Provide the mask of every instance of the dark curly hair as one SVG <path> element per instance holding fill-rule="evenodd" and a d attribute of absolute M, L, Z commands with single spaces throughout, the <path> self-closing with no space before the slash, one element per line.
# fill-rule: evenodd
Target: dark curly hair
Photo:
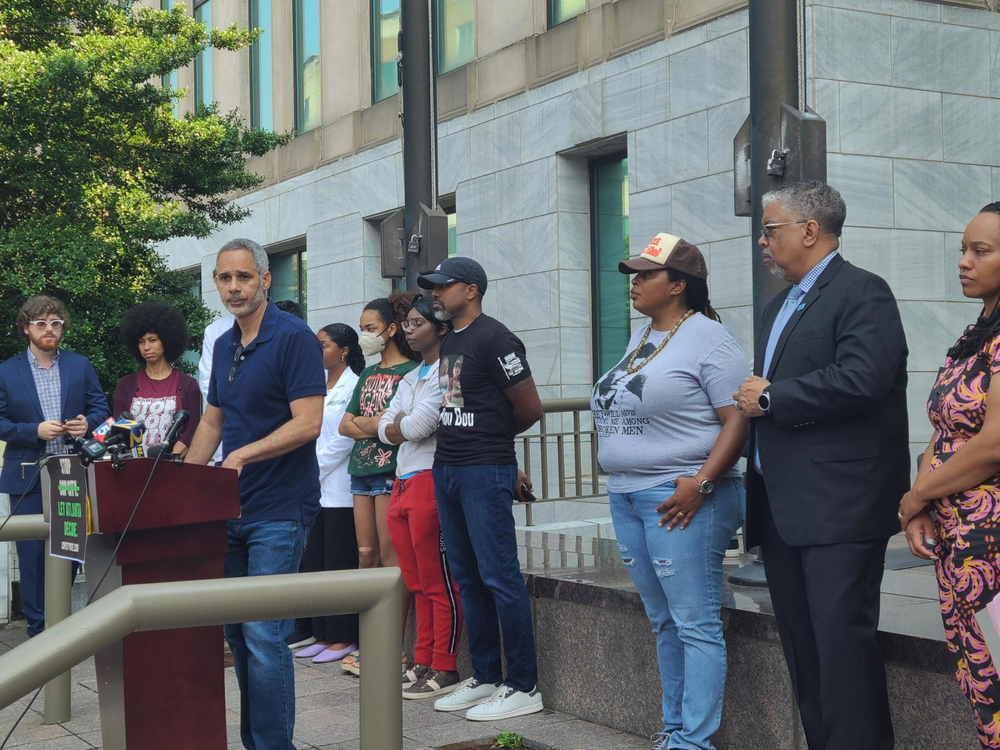
<path fill-rule="evenodd" d="M 346 361 L 348 365 L 356 374 L 360 374 L 365 366 L 365 358 L 360 349 L 358 335 L 354 328 L 342 323 L 334 323 L 321 328 L 320 331 L 324 333 L 337 345 L 348 350 Z"/>
<path fill-rule="evenodd" d="M 148 333 L 154 333 L 162 340 L 165 359 L 171 364 L 177 361 L 187 351 L 189 342 L 189 331 L 185 317 L 177 308 L 164 302 L 150 301 L 136 304 L 125 313 L 120 325 L 120 340 L 139 362 L 144 363 L 138 344 L 140 338 Z"/>
<path fill-rule="evenodd" d="M 721 322 L 721 318 L 710 304 L 708 285 L 706 280 L 698 278 L 690 274 L 667 267 L 668 279 L 673 282 L 686 281 L 685 300 L 688 307 L 710 319 Z"/>
<path fill-rule="evenodd" d="M 387 327 L 394 322 L 397 326 L 397 330 L 393 340 L 403 356 L 413 361 L 421 361 L 422 357 L 411 349 L 406 340 L 401 324 L 413 306 L 414 293 L 396 290 L 392 292 L 387 298 L 378 298 L 371 301 L 365 306 L 364 310 L 371 310 L 377 313 L 383 325 Z"/>
<path fill-rule="evenodd" d="M 949 350 L 947 354 L 953 361 L 963 360 L 980 353 L 988 342 L 1000 334 L 1000 300 L 988 315 L 981 313 L 976 322 L 967 327 L 960 338 Z M 980 212 L 995 214 L 1000 220 L 1000 202 L 992 202 L 983 207 Z"/>

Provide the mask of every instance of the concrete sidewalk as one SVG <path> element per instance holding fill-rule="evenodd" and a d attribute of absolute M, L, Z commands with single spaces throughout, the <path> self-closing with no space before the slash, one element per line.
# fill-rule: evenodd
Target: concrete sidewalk
<path fill-rule="evenodd" d="M 459 715 L 436 713 L 429 701 L 404 701 L 404 750 L 430 750 L 454 743 L 491 738 L 503 730 L 516 732 L 543 750 L 649 750 L 651 744 L 648 740 L 592 724 L 552 711 L 502 722 L 492 725 L 467 721 Z M 358 750 L 359 679 L 342 671 L 339 664 L 313 665 L 310 660 L 296 660 L 296 711 L 295 743 L 299 750 Z M 42 724 L 43 694 L 38 697 L 5 747 L 25 750 L 85 750 L 102 746 L 94 664 L 92 658 L 74 669 L 72 675 L 72 719 L 62 724 L 46 726 Z M 228 667 L 226 674 L 228 736 L 231 750 L 239 750 L 239 696 L 234 670 Z M 0 654 L 25 641 L 23 622 L 0 629 Z M 0 712 L 0 741 L 28 703 L 30 696 Z M 165 721 L 181 718 L 164 715 Z"/>

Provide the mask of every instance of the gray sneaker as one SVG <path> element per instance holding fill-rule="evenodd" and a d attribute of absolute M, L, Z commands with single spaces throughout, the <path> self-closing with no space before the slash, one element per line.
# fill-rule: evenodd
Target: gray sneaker
<path fill-rule="evenodd" d="M 427 666 L 418 664 L 413 660 L 403 666 L 402 677 L 402 687 L 405 689 L 410 687 L 417 683 L 431 669 Z"/>
<path fill-rule="evenodd" d="M 431 669 L 424 673 L 421 679 L 411 686 L 403 689 L 403 699 L 418 700 L 438 697 L 453 692 L 458 686 L 461 680 L 457 671 L 438 671 Z"/>

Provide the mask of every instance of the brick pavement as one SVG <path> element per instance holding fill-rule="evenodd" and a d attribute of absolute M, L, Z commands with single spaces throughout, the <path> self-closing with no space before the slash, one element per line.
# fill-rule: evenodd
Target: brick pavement
<path fill-rule="evenodd" d="M 435 712 L 430 701 L 404 701 L 404 750 L 429 750 L 455 743 L 489 738 L 504 730 L 517 732 L 544 750 L 649 750 L 649 741 L 551 711 L 489 725 L 466 721 L 462 716 Z M 299 750 L 358 750 L 359 679 L 341 671 L 339 664 L 316 665 L 296 661 L 296 685 L 297 707 L 295 743 Z M 94 665 L 92 658 L 74 669 L 72 675 L 72 719 L 60 725 L 42 725 L 43 694 L 39 696 L 6 747 L 20 750 L 86 750 L 102 747 Z M 231 750 L 239 750 L 239 695 L 233 668 L 226 669 L 227 727 Z M 23 622 L 0 629 L 0 655 L 25 640 Z M 24 699 L 0 712 L 0 740 L 29 701 Z"/>

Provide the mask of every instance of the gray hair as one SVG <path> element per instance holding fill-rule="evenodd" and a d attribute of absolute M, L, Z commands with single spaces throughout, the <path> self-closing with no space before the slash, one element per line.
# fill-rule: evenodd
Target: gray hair
<path fill-rule="evenodd" d="M 817 222 L 822 232 L 840 238 L 846 218 L 846 205 L 840 193 L 834 188 L 820 181 L 805 181 L 786 185 L 766 193 L 761 200 L 764 207 L 772 203 L 779 203 L 798 220 L 805 221 L 811 219 Z"/>
<path fill-rule="evenodd" d="M 225 243 L 217 253 L 216 266 L 218 263 L 218 259 L 221 254 L 227 251 L 238 250 L 247 250 L 252 254 L 254 266 L 258 274 L 262 275 L 269 270 L 269 258 L 267 253 L 260 244 L 252 240 L 245 238 L 236 238 Z"/>

